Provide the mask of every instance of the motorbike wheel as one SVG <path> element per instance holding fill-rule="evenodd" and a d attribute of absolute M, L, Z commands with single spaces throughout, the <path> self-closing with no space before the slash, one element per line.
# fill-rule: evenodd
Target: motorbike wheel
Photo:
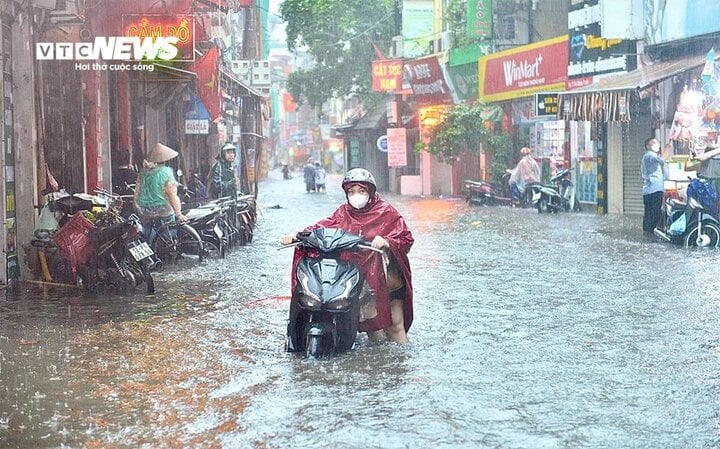
<path fill-rule="evenodd" d="M 222 240 L 212 240 L 214 241 L 205 240 L 203 244 L 205 253 L 209 258 L 225 258 L 225 246 Z"/>
<path fill-rule="evenodd" d="M 197 233 L 190 229 L 190 230 L 185 227 L 189 225 L 183 225 L 177 229 L 177 236 L 182 253 L 197 256 L 199 262 L 203 261 L 205 253 L 203 241 Z"/>
<path fill-rule="evenodd" d="M 145 281 L 147 294 L 155 294 L 155 289 L 154 282 L 148 261 L 143 261 L 141 264 L 141 271 Z"/>
<path fill-rule="evenodd" d="M 306 343 L 306 357 L 316 358 L 320 358 L 323 354 L 322 353 L 322 336 L 315 335 L 313 336 L 308 336 Z"/>
<path fill-rule="evenodd" d="M 715 223 L 709 222 L 704 222 L 702 225 L 702 234 L 698 240 L 698 226 L 696 225 L 691 228 L 689 232 L 685 235 L 684 244 L 685 247 L 694 247 L 716 249 L 720 244 L 720 228 Z"/>
<path fill-rule="evenodd" d="M 547 199 L 545 197 L 541 197 L 541 198 L 538 202 L 537 207 L 538 213 L 548 213 L 549 208 Z"/>
<path fill-rule="evenodd" d="M 121 262 L 121 266 L 124 270 L 129 272 L 133 277 L 134 283 L 133 287 L 136 287 L 145 281 L 147 293 L 154 293 L 155 289 L 150 267 L 150 262 L 147 260 L 143 260 L 139 262 L 135 261 L 132 257 L 124 257 Z"/>
<path fill-rule="evenodd" d="M 94 294 L 97 293 L 98 284 L 95 276 L 91 273 L 91 269 L 85 265 L 80 265 L 77 269 L 76 280 L 76 284 L 79 288 Z"/>

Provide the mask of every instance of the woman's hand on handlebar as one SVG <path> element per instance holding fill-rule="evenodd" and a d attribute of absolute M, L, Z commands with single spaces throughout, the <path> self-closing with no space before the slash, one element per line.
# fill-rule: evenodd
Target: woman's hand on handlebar
<path fill-rule="evenodd" d="M 297 240 L 297 234 L 295 233 L 291 233 L 293 234 L 288 234 L 281 237 L 279 241 L 280 245 L 288 245 L 292 243 Z"/>
<path fill-rule="evenodd" d="M 381 250 L 389 247 L 387 240 L 380 236 L 376 236 L 372 241 L 371 243 L 371 247 L 377 249 Z"/>

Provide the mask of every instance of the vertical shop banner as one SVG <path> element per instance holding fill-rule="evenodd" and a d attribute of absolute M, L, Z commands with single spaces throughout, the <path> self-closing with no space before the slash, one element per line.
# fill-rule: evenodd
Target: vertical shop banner
<path fill-rule="evenodd" d="M 349 161 L 350 167 L 347 168 L 354 168 L 362 166 L 361 156 L 360 141 L 358 136 L 352 136 L 350 140 L 350 159 Z"/>
<path fill-rule="evenodd" d="M 13 136 L 13 127 L 14 129 L 11 86 L 13 85 L 11 43 L 11 29 L 7 24 L 3 24 L 0 33 L 0 54 L 2 63 L 0 63 L 3 85 L 0 89 L 4 99 L 0 103 L 5 107 L 2 112 L 3 133 L 5 137 L 2 147 L 4 154 L 4 165 L 3 169 L 5 198 L 4 223 L 5 244 L 4 244 L 6 275 L 6 280 L 20 278 L 20 268 L 18 260 L 16 237 L 17 232 L 15 198 L 15 148 Z M 0 281 L 4 280 L 0 275 Z"/>
<path fill-rule="evenodd" d="M 418 105 L 436 105 L 451 104 L 455 103 L 453 94 L 446 80 L 444 72 L 436 56 L 430 56 L 410 61 L 405 64 L 405 70 L 414 95 L 414 99 Z"/>
<path fill-rule="evenodd" d="M 190 70 L 197 74 L 197 88 L 198 94 L 208 112 L 211 121 L 214 121 L 222 117 L 221 107 L 220 86 L 218 75 L 218 49 L 215 45 L 199 60 L 190 66 Z"/>
<path fill-rule="evenodd" d="M 492 25 L 493 18 L 492 13 L 492 0 L 467 0 L 466 8 L 467 16 L 466 33 L 468 38 L 477 39 L 491 39 L 493 30 Z"/>
<path fill-rule="evenodd" d="M 481 57 L 478 62 L 479 78 L 479 100 L 489 102 L 506 100 L 530 96 L 536 92 L 549 91 L 564 91 L 568 79 L 566 66 L 568 59 L 568 35 L 559 37 L 523 46 Z"/>
<path fill-rule="evenodd" d="M 428 54 L 430 45 L 434 37 L 434 0 L 403 0 L 402 19 L 403 41 L 403 47 L 404 57 L 408 58 L 412 58 Z"/>
<path fill-rule="evenodd" d="M 387 128 L 387 143 L 388 167 L 403 167 L 407 166 L 407 142 L 406 138 L 407 134 L 405 128 Z"/>
<path fill-rule="evenodd" d="M 377 60 L 372 62 L 372 90 L 379 92 L 390 92 L 402 89 L 403 61 L 400 59 L 388 59 L 386 60 Z"/>

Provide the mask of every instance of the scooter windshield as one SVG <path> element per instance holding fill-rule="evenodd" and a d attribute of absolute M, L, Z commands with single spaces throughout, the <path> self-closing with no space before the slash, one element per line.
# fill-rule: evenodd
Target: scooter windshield
<path fill-rule="evenodd" d="M 318 228 L 309 232 L 308 236 L 303 236 L 302 240 L 309 245 L 323 252 L 329 252 L 342 249 L 350 249 L 363 242 L 361 237 L 357 235 L 349 233 L 342 229 L 322 228 Z"/>

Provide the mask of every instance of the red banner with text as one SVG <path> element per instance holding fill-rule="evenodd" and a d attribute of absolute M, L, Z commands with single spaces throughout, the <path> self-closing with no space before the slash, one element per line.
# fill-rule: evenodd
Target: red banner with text
<path fill-rule="evenodd" d="M 377 60 L 372 62 L 372 90 L 379 92 L 388 92 L 400 90 L 402 89 L 402 76 L 403 64 L 402 60 L 396 59 L 388 59 L 384 60 Z"/>

